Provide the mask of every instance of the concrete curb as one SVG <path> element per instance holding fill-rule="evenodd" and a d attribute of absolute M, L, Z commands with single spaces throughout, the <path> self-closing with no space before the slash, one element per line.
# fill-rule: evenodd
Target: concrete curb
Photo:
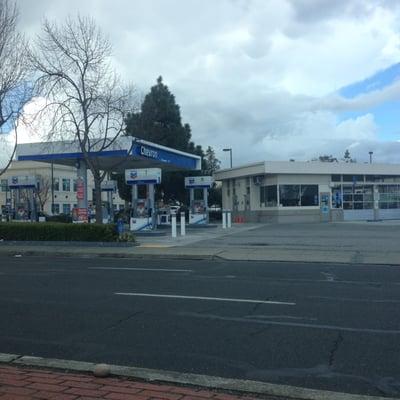
<path fill-rule="evenodd" d="M 156 253 L 113 253 L 111 248 L 109 252 L 97 253 L 93 252 L 83 253 L 59 249 L 55 250 L 17 249 L 11 247 L 7 248 L 0 246 L 0 256 L 42 256 L 87 258 L 97 258 L 101 257 L 110 258 L 120 258 L 146 260 L 202 260 L 214 260 L 238 262 L 272 262 L 276 263 L 287 262 L 293 262 L 311 264 L 319 264 L 346 265 L 350 264 L 366 266 L 371 265 L 378 266 L 378 265 L 395 267 L 400 265 L 400 257 L 399 262 L 387 261 L 389 262 L 377 261 L 369 262 L 363 261 L 356 262 L 349 260 L 335 260 L 335 261 L 324 259 L 304 260 L 297 258 L 294 261 L 293 257 L 271 258 L 256 258 L 246 257 L 236 258 L 233 256 L 224 256 L 224 250 L 220 250 L 206 254 L 189 254 L 191 253 L 181 254 L 168 252 L 170 248 L 163 248 L 164 252 Z M 155 250 L 152 248 L 146 248 L 149 250 Z"/>
<path fill-rule="evenodd" d="M 148 381 L 153 381 L 176 384 L 202 387 L 211 389 L 224 390 L 251 394 L 275 396 L 292 399 L 303 400 L 397 400 L 394 398 L 358 395 L 320 390 L 284 385 L 273 384 L 255 381 L 225 378 L 204 375 L 131 367 L 126 366 L 110 365 L 111 374 L 117 376 L 121 376 L 140 379 Z M 13 365 L 59 369 L 80 372 L 93 372 L 94 368 L 97 364 L 88 362 L 26 356 L 22 356 L 11 354 L 0 353 L 0 363 L 5 363 Z"/>
<path fill-rule="evenodd" d="M 97 258 L 101 257 L 110 258 L 142 259 L 155 260 L 165 259 L 188 260 L 212 260 L 218 257 L 211 254 L 212 255 L 168 254 L 148 254 L 110 253 L 87 253 L 85 254 L 58 250 L 56 251 L 25 250 L 14 250 L 10 249 L 5 251 L 0 250 L 0 255 L 13 256 L 19 255 L 22 256 L 42 256 L 65 257 L 88 258 Z"/>

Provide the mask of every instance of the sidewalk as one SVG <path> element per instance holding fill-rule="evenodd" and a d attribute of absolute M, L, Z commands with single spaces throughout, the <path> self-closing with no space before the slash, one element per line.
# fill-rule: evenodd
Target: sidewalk
<path fill-rule="evenodd" d="M 81 373 L 60 372 L 56 370 L 23 368 L 6 365 L 0 365 L 0 400 L 31 400 L 35 399 L 50 400 L 93 400 L 97 399 L 118 400 L 246 400 L 251 400 L 249 396 L 229 394 L 225 392 L 186 387 L 168 384 L 158 384 L 118 377 L 97 378 L 92 375 Z M 278 397 L 262 396 L 267 400 L 278 400 Z M 281 396 L 279 400 L 285 400 Z"/>
<path fill-rule="evenodd" d="M 264 261 L 311 262 L 355 264 L 373 264 L 400 265 L 400 251 L 397 240 L 400 234 L 400 223 L 371 224 L 362 223 L 326 224 L 234 224 L 231 229 L 222 229 L 219 225 L 217 228 L 188 230 L 186 236 L 174 238 L 169 235 L 162 237 L 138 237 L 138 246 L 126 247 L 99 246 L 88 244 L 84 246 L 75 246 L 72 242 L 66 245 L 50 244 L 52 245 L 13 243 L 0 242 L 0 255 L 14 256 L 87 257 L 174 259 L 202 259 L 206 260 L 217 259 L 233 261 Z"/>

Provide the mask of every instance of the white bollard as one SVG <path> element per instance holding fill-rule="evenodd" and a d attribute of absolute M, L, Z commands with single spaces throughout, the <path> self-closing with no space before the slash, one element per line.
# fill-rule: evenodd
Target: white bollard
<path fill-rule="evenodd" d="M 173 213 L 171 215 L 171 221 L 172 233 L 172 237 L 175 238 L 177 237 L 177 226 L 176 215 L 177 214 Z"/>
<path fill-rule="evenodd" d="M 226 213 L 223 209 L 222 214 L 222 228 L 225 229 L 226 229 L 227 225 L 226 227 Z"/>
<path fill-rule="evenodd" d="M 230 228 L 232 227 L 231 212 L 232 211 L 228 211 L 227 214 L 227 227 Z"/>
<path fill-rule="evenodd" d="M 180 217 L 181 236 L 185 236 L 186 232 L 185 221 L 185 213 L 183 212 L 181 212 Z"/>

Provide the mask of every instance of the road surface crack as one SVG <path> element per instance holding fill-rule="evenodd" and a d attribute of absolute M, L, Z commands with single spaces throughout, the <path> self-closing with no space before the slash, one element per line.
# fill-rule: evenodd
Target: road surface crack
<path fill-rule="evenodd" d="M 114 329 L 121 325 L 122 324 L 130 320 L 135 317 L 139 314 L 143 313 L 143 311 L 136 311 L 136 312 L 118 320 L 116 322 L 109 326 L 104 329 L 104 331 Z"/>
<path fill-rule="evenodd" d="M 338 350 L 340 345 L 343 341 L 344 340 L 342 335 L 343 334 L 339 333 L 336 339 L 333 344 L 332 348 L 331 348 L 329 356 L 329 366 L 332 367 L 334 363 L 336 354 Z"/>

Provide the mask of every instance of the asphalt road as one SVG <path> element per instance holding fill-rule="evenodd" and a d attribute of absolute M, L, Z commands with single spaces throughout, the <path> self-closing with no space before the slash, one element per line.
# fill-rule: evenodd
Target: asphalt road
<path fill-rule="evenodd" d="M 375 395 L 400 396 L 400 267 L 257 262 L 187 261 L 80 258 L 1 257 L 0 262 L 0 352 L 118 364 L 272 382 L 314 388 Z"/>

